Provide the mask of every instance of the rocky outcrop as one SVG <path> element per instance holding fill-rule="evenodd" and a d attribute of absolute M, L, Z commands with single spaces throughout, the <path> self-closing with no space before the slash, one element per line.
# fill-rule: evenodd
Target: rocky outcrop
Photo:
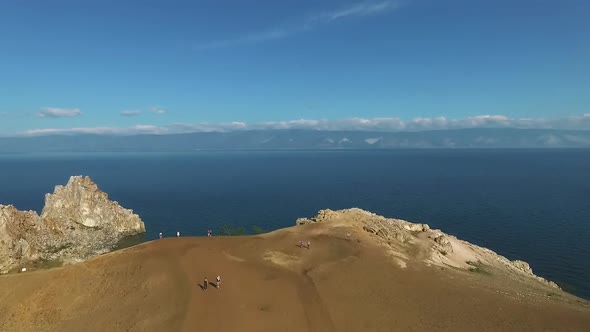
<path fill-rule="evenodd" d="M 445 255 L 449 253 L 452 253 L 454 250 L 450 241 L 448 237 L 442 234 L 437 235 L 439 236 L 434 237 L 434 242 L 438 245 L 439 249 L 439 252 Z"/>
<path fill-rule="evenodd" d="M 388 218 L 357 208 L 335 211 L 327 209 L 319 211 L 315 217 L 309 218 L 300 218 L 295 221 L 297 225 L 309 224 L 321 222 L 340 221 L 359 223 L 365 231 L 376 235 L 385 240 L 391 240 L 395 239 L 399 242 L 404 243 L 411 241 L 413 233 L 424 232 L 430 230 L 429 225 L 412 223 L 403 220 Z"/>
<path fill-rule="evenodd" d="M 79 261 L 110 250 L 120 240 L 125 237 L 145 232 L 145 225 L 138 215 L 109 199 L 107 194 L 99 190 L 98 186 L 88 177 L 72 176 L 66 186 L 56 186 L 54 193 L 45 195 L 45 204 L 40 217 L 35 211 L 19 211 L 13 206 L 0 205 L 0 273 L 4 273 L 18 266 L 41 260 L 52 260 L 59 259 L 66 262 Z"/>
<path fill-rule="evenodd" d="M 511 265 L 514 267 L 518 270 L 525 273 L 525 274 L 538 280 L 542 282 L 547 283 L 552 286 L 556 288 L 560 287 L 554 282 L 541 277 L 534 274 L 533 270 L 527 262 L 519 260 L 515 260 L 509 263 L 513 264 Z"/>
<path fill-rule="evenodd" d="M 532 278 L 554 287 L 559 288 L 557 284 L 535 275 L 528 263 L 521 261 L 512 261 L 490 250 L 456 238 L 439 230 L 432 230 L 427 224 L 413 223 L 403 220 L 383 217 L 361 209 L 355 208 L 335 211 L 331 210 L 322 210 L 313 218 L 300 218 L 295 221 L 297 225 L 320 223 L 331 223 L 335 225 L 343 225 L 357 228 L 374 235 L 377 243 L 388 248 L 388 253 L 392 255 L 396 260 L 405 259 L 403 266 L 411 263 L 409 258 L 413 255 L 415 260 L 444 267 L 451 267 L 472 270 L 474 262 L 489 267 L 518 278 Z"/>
<path fill-rule="evenodd" d="M 532 269 L 528 263 L 520 260 L 514 260 L 516 261 L 512 261 L 512 264 L 518 269 L 528 274 L 534 275 Z"/>

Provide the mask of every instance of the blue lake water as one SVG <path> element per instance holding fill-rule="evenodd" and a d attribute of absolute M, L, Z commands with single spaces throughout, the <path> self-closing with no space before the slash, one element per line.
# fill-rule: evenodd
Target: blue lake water
<path fill-rule="evenodd" d="M 535 273 L 557 282 L 574 294 L 590 299 L 590 150 L 375 150 L 369 151 L 289 151 L 164 153 L 150 154 L 102 154 L 8 155 L 0 156 L 0 203 L 13 204 L 20 209 L 42 210 L 44 193 L 51 192 L 56 184 L 65 184 L 70 175 L 89 175 L 112 198 L 125 207 L 135 210 L 147 224 L 146 239 L 154 239 L 161 230 L 166 236 L 173 236 L 177 230 L 186 235 L 206 235 L 207 229 L 217 230 L 221 225 L 230 224 L 248 227 L 255 225 L 270 230 L 293 225 L 297 217 L 311 216 L 323 208 L 336 209 L 358 207 L 387 216 L 425 223 L 476 244 L 487 247 L 511 259 L 521 259 L 530 263 Z"/>

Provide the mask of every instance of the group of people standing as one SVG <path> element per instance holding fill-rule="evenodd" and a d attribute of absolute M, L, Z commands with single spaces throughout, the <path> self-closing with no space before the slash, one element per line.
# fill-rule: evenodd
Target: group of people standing
<path fill-rule="evenodd" d="M 207 232 L 207 237 L 212 237 L 212 235 L 213 231 L 209 229 Z M 163 238 L 163 234 L 161 231 L 159 234 L 159 239 L 162 239 Z M 176 233 L 177 238 L 178 237 L 180 237 L 180 233 L 178 230 Z"/>
<path fill-rule="evenodd" d="M 215 288 L 220 289 L 221 279 L 222 278 L 218 275 L 216 278 Z M 204 278 L 203 290 L 207 290 L 208 288 L 209 282 L 207 277 Z"/>
<path fill-rule="evenodd" d="M 159 234 L 159 239 L 162 239 L 163 238 L 163 234 L 161 231 Z M 179 237 L 180 237 L 180 233 L 181 232 L 177 231 L 176 236 Z"/>
<path fill-rule="evenodd" d="M 220 289 L 221 281 L 221 277 L 218 275 L 216 278 L 215 287 L 218 289 Z M 202 288 L 203 290 L 207 290 L 208 288 L 209 282 L 207 276 L 206 278 L 205 276 L 204 281 Z M 207 232 L 207 237 L 212 237 L 212 230 L 209 229 Z M 159 239 L 162 239 L 163 237 L 163 233 L 161 232 L 159 232 Z M 175 236 L 180 237 L 180 233 L 178 230 Z M 309 243 L 308 241 L 308 245 L 309 247 Z"/>

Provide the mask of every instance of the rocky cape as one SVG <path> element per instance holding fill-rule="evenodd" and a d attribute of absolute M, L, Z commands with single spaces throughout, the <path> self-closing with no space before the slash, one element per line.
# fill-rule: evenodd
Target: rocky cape
<path fill-rule="evenodd" d="M 138 215 L 131 210 L 121 207 L 117 202 L 109 200 L 108 195 L 100 190 L 96 184 L 88 177 L 72 176 L 65 186 L 56 186 L 53 194 L 46 194 L 44 207 L 40 216 L 34 211 L 20 211 L 11 205 L 0 205 L 0 273 L 6 273 L 17 268 L 38 262 L 59 260 L 64 263 L 81 261 L 110 250 L 123 238 L 145 232 L 145 225 Z"/>
<path fill-rule="evenodd" d="M 334 211 L 328 209 L 322 210 L 313 218 L 300 218 L 296 220 L 296 225 L 301 225 L 319 223 L 329 223 L 337 227 L 350 227 L 362 232 L 368 232 L 378 244 L 382 246 L 397 264 L 404 268 L 417 261 L 432 265 L 443 267 L 449 267 L 483 273 L 498 272 L 516 279 L 534 280 L 550 287 L 559 288 L 557 284 L 534 274 L 529 264 L 520 260 L 511 261 L 489 249 L 481 247 L 459 239 L 440 230 L 431 228 L 426 224 L 412 223 L 404 220 L 388 218 L 357 208 Z M 348 237 L 353 236 L 349 232 Z"/>

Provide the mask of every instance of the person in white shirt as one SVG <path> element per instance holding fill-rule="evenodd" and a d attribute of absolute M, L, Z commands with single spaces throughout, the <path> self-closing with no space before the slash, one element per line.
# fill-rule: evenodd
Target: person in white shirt
<path fill-rule="evenodd" d="M 181 232 L 177 231 L 177 237 L 180 237 L 180 233 Z"/>

